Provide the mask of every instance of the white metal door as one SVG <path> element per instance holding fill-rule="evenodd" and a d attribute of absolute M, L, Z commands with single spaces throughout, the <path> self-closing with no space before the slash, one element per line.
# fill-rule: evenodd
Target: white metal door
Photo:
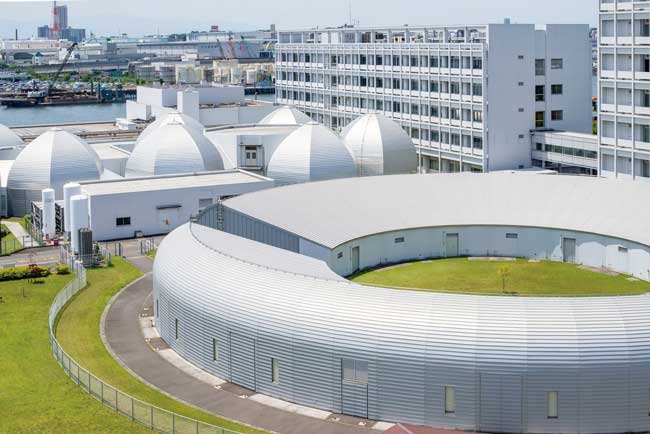
<path fill-rule="evenodd" d="M 161 232 L 168 232 L 174 229 L 178 226 L 179 222 L 179 208 L 164 208 L 158 210 L 158 221 L 160 226 Z"/>
<path fill-rule="evenodd" d="M 229 351 L 230 379 L 233 383 L 252 390 L 256 390 L 256 368 L 255 364 L 256 350 L 256 345 L 255 340 L 236 333 L 229 332 Z"/>
<path fill-rule="evenodd" d="M 446 257 L 448 258 L 459 257 L 459 234 L 446 234 Z"/>
<path fill-rule="evenodd" d="M 352 273 L 359 271 L 360 267 L 360 248 L 357 246 L 352 248 Z"/>
<path fill-rule="evenodd" d="M 563 254 L 563 262 L 570 263 L 576 263 L 576 239 L 570 238 L 563 238 L 562 244 Z"/>
<path fill-rule="evenodd" d="M 484 432 L 517 433 L 523 432 L 523 380 L 521 376 L 515 375 L 509 375 L 482 373 L 480 375 L 480 408 L 479 431 Z"/>

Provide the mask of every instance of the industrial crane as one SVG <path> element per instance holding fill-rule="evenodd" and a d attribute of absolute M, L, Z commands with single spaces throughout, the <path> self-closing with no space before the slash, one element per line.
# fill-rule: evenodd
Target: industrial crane
<path fill-rule="evenodd" d="M 62 62 L 56 72 L 49 85 L 47 89 L 46 96 L 50 96 L 53 87 L 63 69 L 67 63 L 74 49 L 78 47 L 78 45 L 75 41 L 67 50 L 67 52 Z"/>

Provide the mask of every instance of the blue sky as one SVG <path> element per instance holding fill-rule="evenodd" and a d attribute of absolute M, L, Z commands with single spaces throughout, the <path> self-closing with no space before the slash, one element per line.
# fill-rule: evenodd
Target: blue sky
<path fill-rule="evenodd" d="M 194 29 L 206 29 L 213 23 L 227 29 L 248 29 L 266 27 L 273 22 L 280 28 L 340 25 L 348 19 L 348 0 L 307 1 L 283 0 L 87 0 L 68 3 L 70 24 L 74 27 L 84 27 L 98 34 L 115 34 L 120 31 L 136 35 L 188 31 Z M 489 22 L 500 22 L 507 16 L 514 22 L 541 23 L 582 23 L 595 25 L 597 21 L 597 0 L 444 0 L 409 0 L 405 1 L 385 0 L 352 0 L 353 17 L 363 26 L 413 24 L 477 24 Z M 12 37 L 16 27 L 23 38 L 34 34 L 36 25 L 49 23 L 50 2 L 26 2 L 19 0 L 0 0 L 0 37 Z"/>

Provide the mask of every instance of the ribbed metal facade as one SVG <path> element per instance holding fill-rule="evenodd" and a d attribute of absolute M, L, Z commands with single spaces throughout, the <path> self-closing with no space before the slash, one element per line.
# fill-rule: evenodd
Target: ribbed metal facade
<path fill-rule="evenodd" d="M 403 291 L 355 285 L 329 272 L 324 262 L 191 223 L 171 233 L 160 246 L 154 268 L 154 297 L 160 308 L 155 322 L 164 339 L 182 356 L 211 373 L 262 393 L 301 404 L 375 419 L 481 431 L 547 433 L 599 433 L 650 431 L 650 296 L 587 298 L 543 298 L 487 297 Z M 549 417 L 548 392 L 558 393 L 558 418 Z M 455 392 L 454 412 L 445 409 L 445 386 Z M 272 376 L 272 358 L 279 362 L 279 379 Z"/>

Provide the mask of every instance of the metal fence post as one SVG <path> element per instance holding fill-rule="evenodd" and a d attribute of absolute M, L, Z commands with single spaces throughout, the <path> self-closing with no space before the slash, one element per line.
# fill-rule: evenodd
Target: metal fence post
<path fill-rule="evenodd" d="M 115 406 L 116 412 L 119 412 L 118 405 L 118 391 L 116 387 L 115 390 Z"/>
<path fill-rule="evenodd" d="M 104 403 L 103 390 L 103 383 L 100 379 L 99 382 L 100 380 L 100 392 L 101 402 Z"/>
<path fill-rule="evenodd" d="M 134 400 L 135 399 L 131 398 L 131 417 L 133 421 L 135 419 L 134 410 Z"/>
<path fill-rule="evenodd" d="M 175 413 L 172 413 L 172 419 L 171 434 L 175 434 Z"/>
<path fill-rule="evenodd" d="M 153 406 L 150 406 L 151 410 L 151 429 L 154 430 L 154 411 Z"/>

